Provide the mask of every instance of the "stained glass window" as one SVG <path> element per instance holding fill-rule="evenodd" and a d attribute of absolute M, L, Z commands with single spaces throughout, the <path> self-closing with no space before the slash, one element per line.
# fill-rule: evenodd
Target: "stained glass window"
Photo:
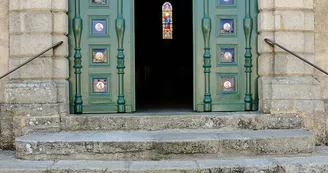
<path fill-rule="evenodd" d="M 172 6 L 169 2 L 165 2 L 162 7 L 162 13 L 163 29 L 163 39 L 172 39 L 173 37 L 173 25 L 172 10 L 173 10 Z"/>

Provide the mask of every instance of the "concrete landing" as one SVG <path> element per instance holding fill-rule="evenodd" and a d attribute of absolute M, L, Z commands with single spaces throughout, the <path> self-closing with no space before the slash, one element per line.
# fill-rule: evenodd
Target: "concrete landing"
<path fill-rule="evenodd" d="M 92 160 L 100 159 L 111 160 L 154 160 L 156 157 L 169 159 L 186 156 L 201 154 L 208 154 L 212 156 L 223 156 L 227 155 L 234 156 L 253 156 L 257 155 L 310 153 L 314 151 L 315 142 L 315 138 L 312 132 L 300 129 L 278 130 L 239 130 L 229 131 L 196 129 L 198 130 L 178 130 L 156 131 L 134 131 L 130 132 L 120 131 L 85 131 L 46 133 L 39 132 L 16 138 L 16 154 L 18 158 L 33 160 L 47 160 L 72 159 L 83 160 L 87 159 Z"/>
<path fill-rule="evenodd" d="M 162 173 L 230 173 L 234 173 L 238 172 L 243 173 L 308 173 L 312 172 L 319 173 L 324 173 L 328 172 L 328 147 L 316 147 L 315 153 L 306 156 L 288 157 L 236 157 L 209 159 L 203 159 L 195 158 L 188 160 L 153 161 L 118 161 L 90 160 L 69 160 L 47 161 L 31 161 L 15 159 L 14 156 L 14 151 L 0 151 L 0 173 L 83 173 Z"/>

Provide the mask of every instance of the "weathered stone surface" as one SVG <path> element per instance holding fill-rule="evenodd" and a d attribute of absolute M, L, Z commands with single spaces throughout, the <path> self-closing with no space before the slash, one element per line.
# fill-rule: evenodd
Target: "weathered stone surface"
<path fill-rule="evenodd" d="M 60 46 L 54 49 L 53 54 L 54 52 L 54 56 L 65 57 L 69 56 L 68 55 L 68 37 L 66 35 L 60 34 L 54 34 L 52 38 L 54 44 L 55 43 L 56 43 L 60 41 L 63 41 L 63 44 Z M 57 75 L 64 75 L 62 74 L 66 75 L 65 71 L 66 72 L 68 70 L 68 66 L 66 66 L 67 69 L 61 73 Z M 64 66 L 63 68 L 65 68 Z"/>
<path fill-rule="evenodd" d="M 56 34 L 60 34 L 67 35 L 68 33 L 68 27 L 69 29 L 68 22 L 68 17 L 66 13 L 64 12 L 55 12 L 57 13 L 53 13 L 54 24 L 52 25 L 54 25 L 53 32 L 58 33 Z"/>
<path fill-rule="evenodd" d="M 274 37 L 276 42 L 294 52 L 301 53 L 303 53 L 305 49 L 305 33 L 303 32 L 275 32 Z M 285 53 L 285 50 L 282 49 L 276 46 L 274 49 L 276 53 Z"/>
<path fill-rule="evenodd" d="M 8 113 L 9 113 L 15 116 L 24 116 L 28 117 L 43 116 L 47 116 L 58 115 L 58 113 L 59 105 L 57 104 L 3 104 L 2 107 L 2 111 Z"/>
<path fill-rule="evenodd" d="M 277 30 L 288 31 L 300 31 L 305 30 L 305 25 L 313 26 L 314 25 L 314 21 L 308 21 L 311 23 L 306 24 L 305 21 L 305 13 L 302 11 L 276 11 L 274 12 L 275 16 L 275 28 L 273 28 Z"/>
<path fill-rule="evenodd" d="M 314 152 L 315 140 L 314 136 L 311 132 L 303 130 L 270 130 L 248 131 L 231 131 L 209 130 L 198 130 L 161 131 L 109 132 L 80 131 L 80 132 L 37 133 L 29 134 L 25 136 L 16 138 L 16 156 L 19 158 L 35 160 L 62 159 L 90 159 L 125 160 L 152 159 L 148 156 L 175 154 L 214 154 L 219 156 L 230 155 L 245 155 L 288 154 L 310 153 Z"/>
<path fill-rule="evenodd" d="M 156 130 L 175 129 L 226 129 L 230 130 L 237 129 L 259 129 L 257 130 L 266 129 L 287 129 L 302 128 L 303 126 L 302 118 L 296 114 L 284 115 L 263 114 L 255 112 L 241 112 L 237 113 L 219 112 L 215 112 L 211 113 L 148 113 L 135 113 L 130 115 L 126 114 L 94 115 L 75 115 L 63 116 L 61 124 L 63 130 L 67 131 L 88 130 L 105 130 L 120 131 L 143 130 L 148 130 L 152 131 Z"/>
<path fill-rule="evenodd" d="M 18 9 L 16 8 L 15 10 L 50 10 L 51 8 L 51 1 L 53 0 L 44 0 L 40 2 L 41 1 L 35 0 L 23 0 L 25 1 L 19 0 L 21 1 L 15 1 L 11 2 L 11 6 L 19 7 Z M 15 9 L 10 9 L 13 10 Z"/>
<path fill-rule="evenodd" d="M 295 9 L 299 10 L 304 9 L 312 9 L 313 7 L 313 0 L 301 0 L 303 1 L 295 0 L 291 0 L 287 1 L 283 0 L 275 0 L 274 3 L 276 9 L 287 9 L 291 10 Z"/>
<path fill-rule="evenodd" d="M 57 87 L 55 82 L 53 81 L 10 81 L 6 86 L 5 94 L 6 102 L 6 103 L 17 104 L 40 104 L 53 103 L 57 103 Z"/>
<path fill-rule="evenodd" d="M 53 65 L 52 69 L 53 67 L 52 73 L 53 71 L 53 76 L 51 76 L 57 79 L 68 79 L 69 77 L 69 69 L 68 60 L 65 58 L 56 58 L 54 59 L 53 60 Z M 67 98 L 66 97 L 64 98 L 60 98 L 62 99 L 68 99 L 68 95 Z"/>
<path fill-rule="evenodd" d="M 49 57 L 44 57 L 36 59 L 35 59 L 19 69 L 10 75 L 10 79 L 35 79 L 35 80 L 44 78 L 45 79 L 49 79 L 53 77 L 53 70 L 48 70 L 53 68 L 53 59 Z M 28 60 L 28 58 L 13 58 L 9 60 L 9 65 L 10 69 L 14 69 Z"/>
<path fill-rule="evenodd" d="M 304 156 L 291 156 L 285 157 L 281 156 L 277 157 L 273 156 L 263 157 L 254 157 L 202 158 L 195 158 L 183 160 L 171 160 L 149 161 L 103 161 L 99 160 L 95 161 L 89 160 L 70 160 L 48 161 L 31 161 L 15 159 L 12 151 L 0 151 L 0 173 L 26 173 L 27 171 L 30 173 L 133 173 L 212 173 L 216 172 L 233 173 L 239 172 L 248 173 L 301 173 L 299 172 L 307 173 L 311 172 L 324 173 L 328 171 L 328 165 L 327 161 L 328 157 L 327 147 L 316 148 L 317 153 Z"/>
<path fill-rule="evenodd" d="M 13 138 L 19 137 L 20 136 L 25 135 L 32 132 L 39 131 L 59 131 L 60 129 L 60 124 L 59 126 L 60 119 L 59 115 L 56 115 L 52 116 L 48 116 L 42 117 L 38 116 L 34 117 L 26 116 L 14 116 L 13 119 Z"/>
<path fill-rule="evenodd" d="M 29 12 L 25 12 L 21 13 L 20 18 L 21 16 L 21 31 L 24 33 L 35 33 L 39 32 L 46 33 L 51 33 L 53 30 L 53 22 L 52 24 L 53 14 L 49 11 L 43 11 L 33 12 L 27 11 Z M 40 4 L 39 1 L 34 4 Z"/>
<path fill-rule="evenodd" d="M 259 32 L 272 31 L 276 28 L 273 27 L 275 26 L 274 21 L 275 23 L 275 16 L 273 11 L 261 11 L 263 12 L 259 13 L 258 18 L 259 21 L 258 26 L 258 30 Z"/>
<path fill-rule="evenodd" d="M 273 62 L 275 62 L 275 56 L 271 54 L 261 54 L 258 58 L 258 64 L 259 62 L 258 71 L 259 76 L 264 77 L 268 76 L 272 76 L 273 75 L 275 71 L 274 70 L 275 67 Z M 261 92 L 260 92 L 261 94 L 263 93 Z"/>
<path fill-rule="evenodd" d="M 0 3 L 0 50 L 1 54 L 0 63 L 0 76 L 4 74 L 8 71 L 9 47 L 9 0 L 2 0 Z M 11 123 L 10 118 L 6 117 L 2 115 L 0 110 L 0 149 L 3 148 L 10 148 L 12 139 L 10 135 L 10 130 L 11 132 L 10 125 Z M 9 77 L 7 77 L 0 80 L 0 104 L 4 103 L 5 100 L 4 95 L 5 85 L 8 81 Z"/>
<path fill-rule="evenodd" d="M 320 86 L 318 85 L 318 81 L 311 77 L 276 77 L 272 78 L 260 78 L 259 87 L 259 91 L 264 93 L 259 95 L 263 97 L 260 103 L 261 109 L 266 112 L 271 113 L 293 113 L 312 112 L 312 113 L 324 111 L 324 105 L 321 99 L 320 90 Z M 306 107 L 304 104 L 308 104 Z M 308 106 L 310 104 L 314 106 Z"/>
<path fill-rule="evenodd" d="M 52 10 L 55 11 L 62 11 L 67 12 L 68 10 L 68 0 L 52 0 Z"/>
<path fill-rule="evenodd" d="M 308 64 L 297 58 L 292 55 L 288 54 L 276 54 L 274 57 L 274 61 L 271 62 L 274 64 L 274 73 L 278 76 L 282 76 L 287 75 L 285 76 L 298 75 L 312 75 L 314 71 L 314 68 Z M 302 54 L 298 54 L 301 56 L 306 60 L 313 63 L 314 61 L 314 56 L 308 56 L 310 55 L 303 56 Z"/>
<path fill-rule="evenodd" d="M 267 54 L 272 54 L 274 50 L 274 48 L 272 47 L 263 40 L 266 38 L 273 40 L 274 40 L 274 33 L 272 32 L 261 32 L 258 36 L 258 52 L 261 54 L 259 55 L 264 54 L 269 53 Z"/>
<path fill-rule="evenodd" d="M 316 0 L 318 1 L 308 0 L 301 1 L 295 0 L 288 1 L 282 0 L 258 0 L 260 12 L 258 17 L 259 25 L 258 23 L 259 34 L 258 38 L 259 66 L 259 91 L 260 111 L 266 113 L 279 113 L 283 114 L 294 113 L 312 113 L 311 117 L 321 114 L 324 110 L 320 86 L 315 78 L 309 77 L 313 74 L 314 70 L 311 66 L 292 56 L 277 46 L 271 47 L 263 41 L 266 37 L 295 52 L 314 64 L 317 59 L 314 55 L 315 49 L 317 54 L 321 51 L 322 57 L 326 57 L 324 50 L 326 30 L 326 17 L 325 13 L 328 3 L 323 0 Z M 315 35 L 320 38 L 321 42 L 318 48 L 315 47 Z M 316 132 L 318 138 L 323 139 L 322 133 Z M 325 88 L 325 84 L 321 82 L 321 87 Z M 322 58 L 324 65 L 327 61 Z M 318 20 L 316 16 L 320 16 Z M 313 13 L 313 6 L 315 9 Z M 322 119 L 323 122 L 327 120 Z"/>
<path fill-rule="evenodd" d="M 324 0 L 314 0 L 314 7 L 315 29 L 315 42 L 314 46 L 315 50 L 315 64 L 324 70 L 328 71 L 328 63 L 327 59 L 328 45 L 327 38 L 328 40 L 328 22 L 327 17 L 328 13 L 327 8 L 328 10 L 328 1 Z M 328 106 L 328 84 L 327 86 L 328 80 L 328 76 L 317 69 L 314 74 L 315 78 L 319 81 L 321 88 L 321 95 L 325 103 L 325 114 L 318 115 L 312 118 L 308 118 L 306 124 L 312 127 L 313 131 L 321 135 L 317 135 L 317 140 L 324 144 L 328 145 L 328 120 L 327 116 Z M 314 166 L 311 168 L 317 171 L 317 172 L 322 171 L 326 171 L 321 169 Z M 307 169 L 301 168 L 299 168 L 305 170 Z"/>
<path fill-rule="evenodd" d="M 10 35 L 10 55 L 13 56 L 34 56 L 39 53 L 52 46 L 52 36 L 49 32 L 49 34 L 41 33 L 37 33 L 33 34 L 14 35 Z M 43 55 L 46 56 L 52 56 L 54 52 L 50 50 Z"/>
<path fill-rule="evenodd" d="M 1 111 L 0 116 L 0 150 L 1 148 L 6 149 L 12 149 L 13 147 L 14 141 L 13 124 L 12 125 L 13 119 L 11 115 Z"/>

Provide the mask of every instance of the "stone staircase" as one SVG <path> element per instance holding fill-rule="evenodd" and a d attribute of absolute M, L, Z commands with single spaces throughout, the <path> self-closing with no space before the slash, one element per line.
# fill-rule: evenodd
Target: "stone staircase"
<path fill-rule="evenodd" d="M 281 173 L 286 172 L 287 167 L 282 167 L 286 163 L 294 164 L 294 160 L 299 160 L 298 164 L 310 159 L 321 163 L 321 159 L 328 159 L 328 155 L 319 152 L 315 144 L 315 137 L 313 133 L 304 129 L 302 118 L 296 116 L 260 114 L 255 112 L 237 113 L 144 113 L 100 115 L 71 115 L 62 118 L 62 132 L 37 132 L 16 138 L 16 145 L 15 158 L 18 162 L 49 163 L 45 169 L 49 172 L 58 172 L 72 173 L 85 171 L 90 172 L 173 172 L 202 172 L 206 173 L 219 172 L 274 172 Z M 326 168 L 328 162 L 320 164 Z"/>

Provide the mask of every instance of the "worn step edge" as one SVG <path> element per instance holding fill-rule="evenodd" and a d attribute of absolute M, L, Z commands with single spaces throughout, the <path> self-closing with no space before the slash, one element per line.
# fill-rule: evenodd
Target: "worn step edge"
<path fill-rule="evenodd" d="M 173 112 L 171 113 L 144 113 L 122 114 L 94 115 L 75 115 L 63 116 L 61 120 L 61 128 L 66 131 L 91 130 L 132 131 L 130 130 L 147 130 L 151 131 L 155 130 L 174 129 L 218 129 L 222 128 L 227 129 L 255 129 L 259 130 L 266 129 L 297 129 L 303 127 L 303 118 L 297 114 L 282 115 L 268 114 L 264 114 L 256 112 L 211 112 L 207 113 L 187 112 Z"/>
<path fill-rule="evenodd" d="M 246 130 L 225 132 L 213 130 L 196 130 L 174 131 L 165 131 L 107 132 L 93 131 L 71 132 L 47 133 L 41 132 L 27 135 L 16 139 L 16 157 L 23 159 L 35 160 L 62 159 L 76 159 L 80 160 L 87 159 L 128 160 L 151 160 L 158 155 L 160 157 L 176 157 L 169 155 L 190 154 L 215 154 L 216 156 L 225 155 L 246 155 L 287 154 L 310 153 L 314 151 L 315 143 L 315 138 L 312 132 L 300 129 L 293 129 L 291 130 L 268 130 L 252 131 Z"/>
<path fill-rule="evenodd" d="M 14 159 L 12 154 L 14 153 L 2 155 L 0 150 L 0 173 L 7 173 L 11 172 L 20 173 L 24 173 L 27 171 L 30 173 L 51 173 L 76 172 L 99 173 L 127 173 L 131 172 L 146 173 L 152 172 L 161 173 L 175 173 L 180 172 L 189 173 L 204 172 L 202 173 L 219 172 L 259 172 L 282 173 L 289 173 L 312 172 L 323 173 L 328 172 L 328 157 L 327 153 L 320 153 L 309 156 L 297 157 L 255 157 L 249 158 L 241 157 L 217 159 L 198 159 L 186 160 L 156 161 L 121 161 L 81 160 L 40 161 L 33 161 Z"/>

